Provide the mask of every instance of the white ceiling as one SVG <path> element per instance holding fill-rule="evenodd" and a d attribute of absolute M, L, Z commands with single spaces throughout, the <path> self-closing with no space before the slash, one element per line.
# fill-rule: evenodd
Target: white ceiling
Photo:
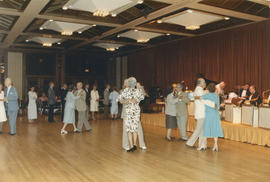
<path fill-rule="evenodd" d="M 93 46 L 100 47 L 105 49 L 110 48 L 116 48 L 117 49 L 123 46 L 125 46 L 120 44 L 105 43 L 96 43 L 94 44 L 93 45 Z"/>
<path fill-rule="evenodd" d="M 69 1 L 64 6 L 64 7 L 68 7 L 69 9 L 85 11 L 94 13 L 95 11 L 100 10 L 108 12 L 112 12 L 119 8 L 120 8 L 134 2 L 131 0 L 71 0 Z"/>
<path fill-rule="evenodd" d="M 166 18 L 163 22 L 180 25 L 183 26 L 187 27 L 188 26 L 199 26 L 224 19 L 224 17 L 218 15 L 207 13 L 194 10 L 187 10 L 183 12 L 182 12 L 178 15 L 172 17 Z"/>
<path fill-rule="evenodd" d="M 138 31 L 134 30 L 129 30 L 131 31 L 128 31 L 119 35 L 119 36 L 124 37 L 130 38 L 138 41 L 139 40 L 145 40 L 150 39 L 164 35 L 165 34 L 150 32 L 142 31 L 136 30 Z"/>
<path fill-rule="evenodd" d="M 56 21 L 51 21 L 49 20 L 45 22 L 41 27 L 44 29 L 48 29 L 53 30 L 59 32 L 72 32 L 79 31 L 83 32 L 83 31 L 88 29 L 92 27 L 93 26 L 88 25 L 73 23 L 64 22 Z"/>
<path fill-rule="evenodd" d="M 63 41 L 61 39 L 53 38 L 39 37 L 34 37 L 28 40 L 30 41 L 42 44 L 47 43 L 45 44 L 50 44 L 57 43 Z"/>

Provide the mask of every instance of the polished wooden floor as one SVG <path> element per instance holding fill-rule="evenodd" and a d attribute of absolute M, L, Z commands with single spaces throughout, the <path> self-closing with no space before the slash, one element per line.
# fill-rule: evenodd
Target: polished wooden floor
<path fill-rule="evenodd" d="M 37 122 L 32 124 L 27 123 L 24 118 L 19 118 L 17 122 L 17 135 L 13 136 L 7 135 L 8 127 L 5 123 L 5 133 L 0 136 L 0 182 L 86 182 L 90 181 L 97 182 L 117 182 L 126 181 L 131 182 L 135 181 L 146 182 L 164 182 L 169 181 L 180 182 L 218 182 L 229 181 L 227 182 L 244 181 L 265 182 L 270 180 L 270 148 L 258 146 L 225 140 L 220 140 L 220 152 L 214 152 L 210 150 L 200 152 L 185 146 L 184 142 L 168 142 L 164 140 L 164 129 L 148 126 L 144 126 L 144 131 L 148 149 L 145 151 L 139 150 L 134 153 L 128 153 L 121 149 L 122 122 L 118 120 L 113 121 L 109 120 L 99 120 L 91 122 L 93 128 L 92 132 L 88 133 L 60 135 L 61 122 L 49 123 L 41 116 Z M 70 126 L 69 131 L 73 130 Z M 212 145 L 211 141 L 208 145 Z"/>

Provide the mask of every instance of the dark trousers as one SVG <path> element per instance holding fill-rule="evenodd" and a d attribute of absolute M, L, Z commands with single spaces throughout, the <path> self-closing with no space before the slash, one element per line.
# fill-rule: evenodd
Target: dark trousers
<path fill-rule="evenodd" d="M 54 105 L 49 105 L 48 121 L 50 122 L 54 122 Z"/>
<path fill-rule="evenodd" d="M 65 106 L 65 102 L 61 102 L 62 107 L 61 116 L 61 121 L 63 121 L 64 115 Z"/>
<path fill-rule="evenodd" d="M 104 105 L 104 119 L 108 119 L 109 117 L 109 105 Z"/>

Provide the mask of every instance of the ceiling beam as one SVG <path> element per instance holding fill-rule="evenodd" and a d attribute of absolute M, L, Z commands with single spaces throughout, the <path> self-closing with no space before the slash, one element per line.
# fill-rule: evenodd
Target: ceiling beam
<path fill-rule="evenodd" d="M 21 47 L 28 48 L 26 47 L 31 48 L 46 48 L 44 46 L 36 44 L 31 44 L 19 43 L 15 43 L 13 44 L 12 45 L 12 46 L 17 47 Z M 55 47 L 51 46 L 53 47 L 47 47 L 47 48 L 60 50 L 64 50 L 64 48 L 62 47 Z"/>
<path fill-rule="evenodd" d="M 254 21 L 261 21 L 266 20 L 266 18 L 249 14 L 244 13 L 231 10 L 221 8 L 213 6 L 203 4 L 199 3 L 191 3 L 187 5 L 188 8 L 195 9 L 203 11 L 220 15 L 232 17 L 243 19 Z"/>
<path fill-rule="evenodd" d="M 96 24 L 96 25 L 113 27 L 117 27 L 121 26 L 121 24 L 106 22 L 97 21 L 88 19 L 80 19 L 77 17 L 68 16 L 56 14 L 39 14 L 35 17 L 37 18 L 44 19 L 48 19 L 46 20 L 52 19 L 56 21 L 60 21 L 73 23 L 77 23 L 91 25 Z M 0 14 L 7 15 L 16 16 L 20 16 L 24 13 L 22 11 L 14 10 L 16 9 L 4 8 L 0 8 Z"/>
<path fill-rule="evenodd" d="M 68 36 L 56 34 L 48 34 L 40 33 L 28 32 L 24 32 L 19 35 L 21 35 L 31 37 L 41 37 L 52 38 L 56 38 L 64 40 L 80 40 L 85 41 L 89 39 L 87 38 L 82 37 Z"/>
<path fill-rule="evenodd" d="M 89 38 L 81 37 L 68 36 L 52 34 L 44 34 L 28 32 L 24 32 L 20 34 L 28 37 L 39 37 L 54 38 L 58 38 L 64 40 L 78 40 L 85 41 L 89 40 Z M 144 46 L 148 46 L 148 44 L 132 42 L 119 41 L 109 40 L 97 40 L 97 42 L 109 43 L 120 44 L 127 45 Z M 4 30 L 3 34 L 5 32 Z M 1 34 L 1 29 L 0 32 Z"/>
<path fill-rule="evenodd" d="M 193 3 L 199 2 L 201 0 L 179 0 L 179 1 L 173 4 L 161 9 L 151 13 L 146 16 L 148 17 L 142 17 L 138 18 L 119 27 L 117 27 L 104 33 L 100 36 L 97 36 L 89 40 L 78 44 L 70 48 L 73 49 L 89 44 L 97 41 L 111 35 L 127 29 L 131 27 L 135 27 L 146 22 L 150 21 L 159 17 L 167 14 L 178 10 L 185 7 L 190 4 Z"/>
<path fill-rule="evenodd" d="M 24 30 L 34 19 L 47 4 L 51 0 L 43 0 L 41 1 L 30 1 L 24 12 L 21 14 L 19 18 L 14 25 L 6 38 L 5 37 L 4 43 L 6 47 L 9 47 Z"/>
<path fill-rule="evenodd" d="M 103 26 L 113 27 L 117 27 L 121 26 L 121 24 L 105 22 L 91 20 L 89 19 L 80 19 L 77 17 L 70 17 L 64 16 L 57 14 L 50 14 L 46 15 L 42 14 L 41 15 L 37 15 L 37 18 L 44 19 L 48 19 L 46 20 L 52 19 L 56 21 L 60 21 L 72 23 L 77 23 L 81 24 L 94 25 L 92 24 Z"/>
<path fill-rule="evenodd" d="M 158 33 L 162 33 L 166 34 L 168 33 L 174 35 L 185 36 L 190 37 L 195 35 L 193 34 L 181 32 L 172 31 L 168 30 L 163 30 L 155 28 L 141 27 L 135 27 L 133 28 L 141 31 L 155 32 Z"/>
<path fill-rule="evenodd" d="M 40 53 L 63 53 L 64 51 L 64 50 L 60 52 L 60 50 L 45 49 L 35 48 L 27 49 L 29 48 L 9 48 L 4 50 L 15 52 L 21 52 L 28 53 L 32 54 L 33 52 Z"/>
<path fill-rule="evenodd" d="M 119 41 L 109 40 L 97 40 L 97 42 L 106 43 L 118 44 L 127 45 L 141 46 L 145 46 L 143 47 L 148 46 L 150 45 L 148 44 L 143 43 L 129 42 Z"/>

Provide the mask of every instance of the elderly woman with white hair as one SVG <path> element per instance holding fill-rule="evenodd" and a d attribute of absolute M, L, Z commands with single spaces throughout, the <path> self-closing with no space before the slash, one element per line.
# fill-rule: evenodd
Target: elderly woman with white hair
<path fill-rule="evenodd" d="M 133 77 L 132 77 L 128 79 L 127 83 L 128 87 L 124 89 L 122 93 L 119 95 L 118 100 L 127 100 L 127 102 L 125 106 L 124 125 L 126 130 L 128 134 L 130 149 L 126 151 L 131 152 L 132 152 L 136 150 L 137 149 L 136 144 L 138 128 L 140 120 L 140 108 L 139 104 L 144 98 L 144 96 L 140 90 L 136 88 L 137 80 Z"/>

